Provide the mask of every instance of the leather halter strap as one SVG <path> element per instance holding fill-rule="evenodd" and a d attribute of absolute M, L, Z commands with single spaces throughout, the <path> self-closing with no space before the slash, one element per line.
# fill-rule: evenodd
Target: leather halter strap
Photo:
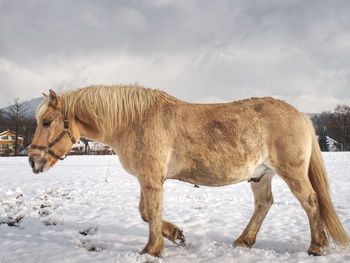
<path fill-rule="evenodd" d="M 62 132 L 50 143 L 49 142 L 48 146 L 33 145 L 32 143 L 31 147 L 32 149 L 36 149 L 45 151 L 49 154 L 56 159 L 63 160 L 66 158 L 69 152 L 69 151 L 62 157 L 58 155 L 51 150 L 52 147 L 63 138 L 65 134 L 68 134 L 73 145 L 76 142 L 69 130 L 69 123 L 66 117 L 65 117 L 63 121 L 64 123 L 64 128 Z"/>

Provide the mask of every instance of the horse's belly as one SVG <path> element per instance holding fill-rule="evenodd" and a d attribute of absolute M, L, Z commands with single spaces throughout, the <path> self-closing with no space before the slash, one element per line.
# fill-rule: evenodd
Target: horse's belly
<path fill-rule="evenodd" d="M 233 149 L 224 151 L 219 149 L 210 150 L 205 147 L 193 146 L 189 144 L 184 145 L 180 144 L 174 149 L 169 150 L 166 160 L 166 179 L 176 179 L 194 184 L 210 186 L 220 186 L 232 184 L 247 180 L 252 176 L 257 163 L 261 162 L 259 155 L 250 154 L 243 152 L 235 152 Z M 223 145 L 222 149 L 226 149 Z"/>
<path fill-rule="evenodd" d="M 236 167 L 231 169 L 227 167 L 227 164 L 221 166 L 216 164 L 206 166 L 197 164 L 193 166 L 185 167 L 177 171 L 173 171 L 173 173 L 168 173 L 167 176 L 168 179 L 175 179 L 198 185 L 213 186 L 222 186 L 237 183 L 245 180 L 248 172 L 248 167 Z"/>

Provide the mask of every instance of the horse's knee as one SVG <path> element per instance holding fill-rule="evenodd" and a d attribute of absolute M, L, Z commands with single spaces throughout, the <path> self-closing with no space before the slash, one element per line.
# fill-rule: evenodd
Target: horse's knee
<path fill-rule="evenodd" d="M 255 199 L 255 205 L 264 209 L 266 209 L 267 207 L 267 209 L 271 207 L 274 202 L 274 200 L 272 194 L 267 194 L 265 197 L 257 199 L 256 201 Z"/>
<path fill-rule="evenodd" d="M 268 209 L 269 209 L 274 202 L 274 200 L 270 187 L 268 188 L 266 187 L 262 189 L 254 189 L 253 187 L 254 199 L 254 203 L 257 208 Z"/>
<path fill-rule="evenodd" d="M 141 213 L 140 211 L 140 215 L 142 219 L 144 222 L 148 222 L 148 219 L 145 213 Z"/>
<path fill-rule="evenodd" d="M 316 193 L 312 188 L 310 184 L 310 187 L 307 187 L 301 188 L 301 190 L 297 192 L 293 191 L 293 189 L 291 189 L 292 191 L 299 201 L 301 205 L 305 210 L 311 212 L 309 213 L 317 212 L 318 210 L 319 205 L 318 204 L 318 197 Z"/>
<path fill-rule="evenodd" d="M 148 222 L 148 218 L 146 212 L 143 201 L 143 198 L 141 194 L 141 197 L 139 205 L 139 212 L 141 217 L 143 221 Z"/>
<path fill-rule="evenodd" d="M 274 199 L 271 193 L 271 197 L 270 195 L 268 202 L 269 200 L 269 206 L 270 206 L 274 203 Z"/>
<path fill-rule="evenodd" d="M 318 206 L 318 198 L 316 193 L 314 192 L 312 193 L 311 193 L 308 197 L 306 201 L 308 207 L 315 209 L 316 208 L 317 210 Z"/>

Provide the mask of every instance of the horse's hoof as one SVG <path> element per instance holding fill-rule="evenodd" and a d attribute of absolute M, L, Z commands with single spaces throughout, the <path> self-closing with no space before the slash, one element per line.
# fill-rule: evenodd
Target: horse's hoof
<path fill-rule="evenodd" d="M 238 240 L 234 241 L 233 246 L 235 247 L 239 246 L 240 247 L 245 247 L 250 248 L 254 245 L 255 241 L 256 240 L 248 240 L 240 239 L 241 238 L 237 239 Z"/>
<path fill-rule="evenodd" d="M 308 254 L 310 256 L 321 256 L 324 254 L 320 251 L 310 251 L 309 249 Z"/>
<path fill-rule="evenodd" d="M 148 254 L 152 256 L 161 258 L 163 254 L 163 250 L 162 250 L 158 252 L 152 251 L 152 249 L 148 249 L 147 246 L 140 252 L 141 255 L 146 254 Z"/>
<path fill-rule="evenodd" d="M 177 244 L 184 247 L 185 245 L 186 247 L 186 240 L 182 230 L 178 230 L 177 236 L 176 240 L 178 240 L 180 241 L 175 243 Z"/>

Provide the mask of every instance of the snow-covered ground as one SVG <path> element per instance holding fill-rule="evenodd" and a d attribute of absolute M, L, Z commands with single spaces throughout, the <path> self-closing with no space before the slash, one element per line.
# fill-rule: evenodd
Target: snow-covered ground
<path fill-rule="evenodd" d="M 179 247 L 169 241 L 165 240 L 165 255 L 162 260 L 138 253 L 147 242 L 148 226 L 141 219 L 138 212 L 139 188 L 137 180 L 123 170 L 116 156 L 70 156 L 46 173 L 34 176 L 25 157 L 0 158 L 0 263 L 23 262 L 61 262 L 183 262 L 350 262 L 350 252 L 336 248 L 331 244 L 324 257 L 309 257 L 306 252 L 310 238 L 308 222 L 306 215 L 283 181 L 276 175 L 273 180 L 273 190 L 275 202 L 268 214 L 259 233 L 256 243 L 252 249 L 233 247 L 232 243 L 241 233 L 253 213 L 253 197 L 248 182 L 219 188 L 200 187 L 196 188 L 190 184 L 169 180 L 165 184 L 163 217 L 181 227 L 184 231 L 187 241 L 187 247 Z M 333 201 L 346 230 L 350 234 L 350 153 L 341 153 L 337 152 L 324 154 L 330 182 Z"/>

